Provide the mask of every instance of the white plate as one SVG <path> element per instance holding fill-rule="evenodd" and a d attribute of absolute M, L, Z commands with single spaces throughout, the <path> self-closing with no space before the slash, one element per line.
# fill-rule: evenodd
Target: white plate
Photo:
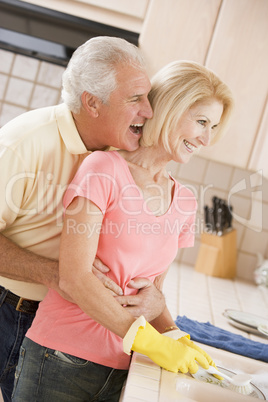
<path fill-rule="evenodd" d="M 266 325 L 262 324 L 258 326 L 258 331 L 259 331 L 263 334 L 267 336 L 268 336 L 268 325 Z"/>
<path fill-rule="evenodd" d="M 224 316 L 228 319 L 230 323 L 236 327 L 245 331 L 248 332 L 260 335 L 260 334 L 264 335 L 264 332 L 259 330 L 258 327 L 264 328 L 268 328 L 268 320 L 262 317 L 253 314 L 240 311 L 228 309 L 226 309 L 223 313 Z"/>
<path fill-rule="evenodd" d="M 200 381 L 217 385 L 223 388 L 229 388 L 230 382 L 229 384 L 228 380 L 222 379 L 224 380 L 218 380 L 217 378 L 210 374 L 205 370 L 200 367 L 197 373 L 192 375 L 194 378 Z M 263 400 L 267 400 L 266 399 L 263 393 L 251 382 L 253 389 L 252 393 L 248 396 Z M 224 374 L 228 375 L 231 377 L 235 375 L 235 373 L 231 371 L 221 367 L 217 366 L 218 370 Z"/>

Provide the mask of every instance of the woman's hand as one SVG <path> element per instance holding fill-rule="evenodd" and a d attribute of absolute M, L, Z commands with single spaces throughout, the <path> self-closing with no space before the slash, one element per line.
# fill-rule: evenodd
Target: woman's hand
<path fill-rule="evenodd" d="M 157 331 L 141 316 L 137 321 L 133 323 L 124 339 L 124 351 L 128 353 L 129 342 L 132 343 L 131 350 L 141 353 L 147 356 L 157 364 L 169 371 L 187 373 L 188 371 L 192 374 L 196 373 L 199 368 L 198 364 L 205 369 L 208 369 L 210 364 L 213 364 L 211 357 L 199 348 L 194 348 L 191 342 L 184 342 L 185 337 L 175 340 L 166 336 L 162 335 Z M 138 324 L 138 330 L 137 327 L 137 322 L 139 322 L 142 317 L 145 322 Z"/>

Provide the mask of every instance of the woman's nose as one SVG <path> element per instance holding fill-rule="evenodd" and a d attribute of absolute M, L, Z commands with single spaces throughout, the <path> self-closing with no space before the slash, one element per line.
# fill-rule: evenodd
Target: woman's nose
<path fill-rule="evenodd" d="M 206 128 L 206 129 L 199 138 L 200 142 L 201 142 L 202 146 L 208 146 L 210 144 L 211 136 L 212 133 L 210 128 Z"/>

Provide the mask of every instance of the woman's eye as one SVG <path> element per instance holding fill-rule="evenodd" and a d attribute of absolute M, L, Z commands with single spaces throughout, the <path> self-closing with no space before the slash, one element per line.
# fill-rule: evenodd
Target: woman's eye
<path fill-rule="evenodd" d="M 206 120 L 198 120 L 198 123 L 202 125 L 203 126 L 207 125 L 206 124 Z"/>

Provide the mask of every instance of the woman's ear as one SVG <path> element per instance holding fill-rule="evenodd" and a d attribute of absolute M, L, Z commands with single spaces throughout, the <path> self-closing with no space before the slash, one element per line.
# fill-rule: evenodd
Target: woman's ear
<path fill-rule="evenodd" d="M 98 117 L 99 115 L 99 107 L 101 103 L 100 99 L 97 97 L 85 91 L 84 91 L 81 97 L 82 104 L 85 110 L 93 117 Z"/>

